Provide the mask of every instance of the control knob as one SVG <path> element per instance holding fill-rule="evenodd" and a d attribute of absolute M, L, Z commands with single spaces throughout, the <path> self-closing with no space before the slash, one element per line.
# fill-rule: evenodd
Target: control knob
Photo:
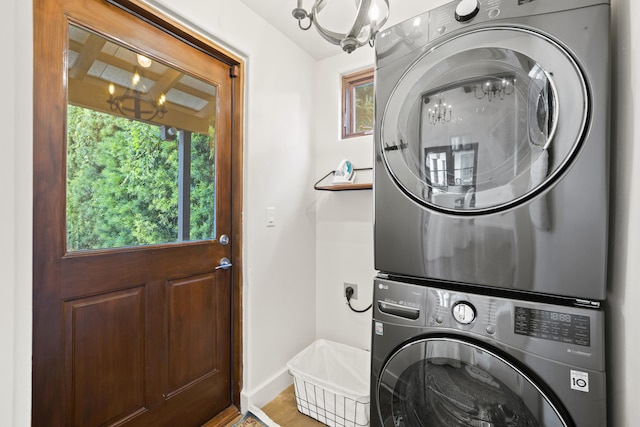
<path fill-rule="evenodd" d="M 462 324 L 467 325 L 474 321 L 476 317 L 476 312 L 474 307 L 470 303 L 466 302 L 457 302 L 452 308 L 452 312 L 454 319 L 458 322 Z"/>
<path fill-rule="evenodd" d="M 479 10 L 480 4 L 478 0 L 461 0 L 458 4 L 455 11 L 455 19 L 460 22 L 465 22 L 470 20 L 474 18 L 478 14 Z"/>

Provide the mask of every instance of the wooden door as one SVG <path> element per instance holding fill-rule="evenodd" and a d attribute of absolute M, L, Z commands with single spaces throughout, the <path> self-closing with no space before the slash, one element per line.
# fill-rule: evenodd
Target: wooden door
<path fill-rule="evenodd" d="M 238 371 L 232 358 L 235 313 L 232 309 L 236 267 L 221 265 L 222 258 L 234 261 L 238 253 L 238 195 L 234 190 L 238 155 L 234 150 L 234 78 L 237 66 L 226 57 L 213 58 L 194 43 L 187 44 L 149 20 L 143 20 L 100 0 L 35 0 L 34 5 L 34 267 L 33 426 L 198 426 L 234 404 Z"/>

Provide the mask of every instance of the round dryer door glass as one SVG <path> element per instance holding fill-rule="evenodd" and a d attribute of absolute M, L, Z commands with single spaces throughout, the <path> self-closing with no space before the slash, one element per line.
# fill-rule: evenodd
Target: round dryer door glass
<path fill-rule="evenodd" d="M 529 427 L 566 427 L 570 424 L 561 417 L 555 398 L 544 393 L 539 386 L 514 365 L 492 351 L 455 338 L 435 338 L 421 340 L 407 345 L 393 354 L 385 366 L 376 387 L 380 413 L 371 416 L 378 416 L 384 427 L 457 427 L 480 426 Z"/>
<path fill-rule="evenodd" d="M 386 167 L 396 183 L 409 197 L 431 209 L 456 214 L 474 214 L 508 209 L 540 194 L 562 176 L 578 153 L 586 130 L 589 106 L 587 86 L 582 72 L 569 53 L 551 39 L 530 31 L 510 28 L 494 28 L 467 33 L 444 42 L 430 50 L 411 66 L 396 85 L 384 111 L 381 129 L 380 147 Z"/>

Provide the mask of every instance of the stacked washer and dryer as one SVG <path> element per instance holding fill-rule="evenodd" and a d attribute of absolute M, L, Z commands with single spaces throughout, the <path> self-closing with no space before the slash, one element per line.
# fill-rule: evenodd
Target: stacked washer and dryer
<path fill-rule="evenodd" d="M 608 200 L 609 0 L 463 0 L 449 3 L 381 32 L 376 40 L 375 215 L 375 269 L 372 344 L 371 423 L 374 427 L 526 426 L 601 427 L 606 425 L 604 315 L 601 306 L 606 294 Z"/>

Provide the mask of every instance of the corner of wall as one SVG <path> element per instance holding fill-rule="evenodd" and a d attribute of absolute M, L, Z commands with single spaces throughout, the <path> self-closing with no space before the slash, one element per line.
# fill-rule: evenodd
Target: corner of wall
<path fill-rule="evenodd" d="M 261 384 L 250 390 L 243 389 L 241 393 L 241 412 L 245 413 L 252 407 L 262 408 L 285 389 L 292 384 L 292 378 L 289 374 L 287 369 L 285 368 L 274 375 Z"/>

